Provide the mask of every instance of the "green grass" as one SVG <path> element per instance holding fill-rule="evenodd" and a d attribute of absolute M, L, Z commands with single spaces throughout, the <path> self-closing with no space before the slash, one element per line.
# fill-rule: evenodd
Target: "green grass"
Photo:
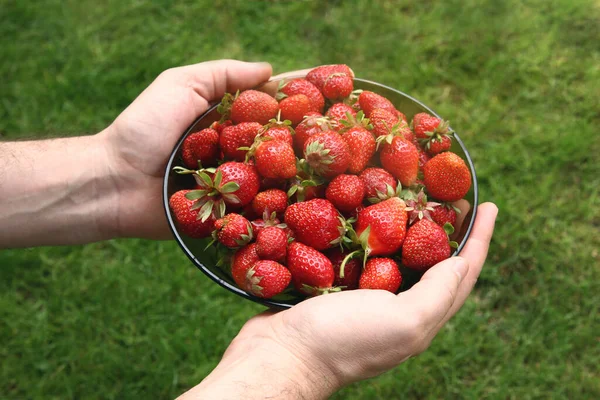
<path fill-rule="evenodd" d="M 380 377 L 345 388 L 334 398 L 355 399 L 402 398 L 429 399 L 600 399 L 598 336 L 600 288 L 600 149 L 598 96 L 600 89 L 600 2 L 592 0 L 478 1 L 251 2 L 199 1 L 186 5 L 169 1 L 0 1 L 0 133 L 6 140 L 92 133 L 102 130 L 159 72 L 171 66 L 224 57 L 270 61 L 277 72 L 340 61 L 351 65 L 357 75 L 396 87 L 420 99 L 450 121 L 472 153 L 479 177 L 481 199 L 497 202 L 501 210 L 488 262 L 473 296 L 424 354 Z M 0 251 L 0 398 L 171 398 L 200 381 L 214 366 L 244 321 L 263 309 L 226 292 L 193 268 L 173 242 L 120 240 L 76 247 Z"/>

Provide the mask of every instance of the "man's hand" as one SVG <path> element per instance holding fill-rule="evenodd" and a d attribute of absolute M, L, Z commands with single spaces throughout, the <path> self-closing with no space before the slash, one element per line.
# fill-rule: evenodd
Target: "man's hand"
<path fill-rule="evenodd" d="M 443 261 L 426 272 L 418 283 L 408 290 L 397 295 L 381 290 L 358 290 L 324 295 L 307 300 L 288 310 L 278 313 L 264 313 L 248 321 L 225 354 L 217 369 L 198 386 L 184 395 L 185 399 L 202 398 L 206 394 L 212 394 L 208 398 L 235 398 L 239 387 L 234 383 L 243 379 L 245 398 L 260 398 L 268 390 L 277 398 L 288 398 L 277 393 L 287 393 L 284 389 L 295 388 L 299 392 L 289 398 L 326 398 L 336 390 L 350 383 L 378 375 L 423 352 L 441 328 L 462 306 L 477 280 L 487 255 L 497 213 L 496 205 L 488 203 L 479 206 L 476 221 L 468 241 L 460 256 Z M 276 382 L 269 382 L 268 376 L 277 376 Z M 260 385 L 271 383 L 267 390 Z"/>

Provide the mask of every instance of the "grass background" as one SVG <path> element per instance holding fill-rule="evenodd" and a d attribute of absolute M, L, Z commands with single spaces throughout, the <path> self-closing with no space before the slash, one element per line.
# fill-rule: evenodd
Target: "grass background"
<path fill-rule="evenodd" d="M 507 1 L 485 0 L 316 2 L 196 1 L 185 4 L 171 1 L 73 0 L 18 1 L 0 0 L 0 133 L 5 140 L 94 133 L 102 129 L 165 68 L 222 57 L 271 61 L 276 72 L 335 62 L 349 63 L 359 77 L 375 80 L 412 94 L 451 121 L 471 152 L 479 175 L 481 200 L 496 202 L 501 210 L 488 261 L 476 289 L 462 311 L 443 330 L 427 352 L 380 377 L 345 388 L 334 397 L 348 399 L 408 398 L 423 399 L 600 399 L 599 362 L 600 188 L 600 4 L 597 0 Z M 118 240 L 84 246 L 0 251 L 0 398 L 172 398 L 200 381 L 216 364 L 227 345 L 247 319 L 263 309 L 218 287 L 192 267 L 174 242 Z"/>

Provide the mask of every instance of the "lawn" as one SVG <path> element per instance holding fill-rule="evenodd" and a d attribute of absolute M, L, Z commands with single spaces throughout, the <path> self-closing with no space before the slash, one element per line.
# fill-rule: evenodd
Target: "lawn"
<path fill-rule="evenodd" d="M 219 58 L 270 61 L 277 72 L 336 62 L 348 63 L 359 77 L 375 80 L 407 92 L 427 104 L 452 123 L 471 152 L 478 173 L 481 200 L 495 202 L 501 208 L 489 258 L 474 293 L 460 313 L 443 329 L 427 352 L 380 377 L 346 387 L 335 399 L 600 399 L 599 303 L 600 293 L 600 3 L 596 0 L 519 1 L 515 0 L 382 1 L 228 2 L 222 0 L 183 2 L 140 0 L 20 1 L 0 0 L 0 134 L 3 140 L 98 133 L 165 68 Z M 157 242 L 130 239 L 78 246 L 0 251 L 0 398 L 17 399 L 172 398 L 204 379 L 244 322 L 264 309 L 221 289 L 192 266 L 173 241 Z"/>

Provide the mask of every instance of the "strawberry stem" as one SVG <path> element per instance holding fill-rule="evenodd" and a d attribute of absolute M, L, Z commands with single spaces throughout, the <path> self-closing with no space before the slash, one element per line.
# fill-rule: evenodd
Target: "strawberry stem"
<path fill-rule="evenodd" d="M 339 275 L 340 279 L 343 279 L 345 275 L 345 267 L 347 263 L 349 260 L 363 252 L 363 251 L 364 250 L 360 249 L 352 252 L 347 255 L 340 266 L 340 270 Z"/>

